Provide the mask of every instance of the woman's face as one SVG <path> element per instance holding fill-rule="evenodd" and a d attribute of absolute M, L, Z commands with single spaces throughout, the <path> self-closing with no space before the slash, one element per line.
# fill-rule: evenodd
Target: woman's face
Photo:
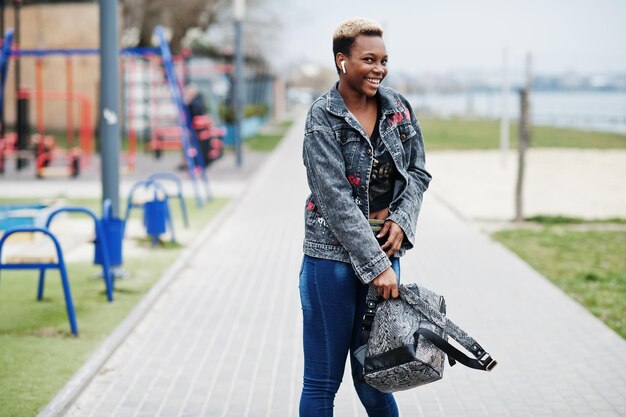
<path fill-rule="evenodd" d="M 343 57 L 345 60 L 346 73 L 341 72 L 342 80 L 346 81 L 350 88 L 363 94 L 369 97 L 374 97 L 380 84 L 387 74 L 387 60 L 388 58 L 382 37 L 376 36 L 370 36 L 358 35 L 351 49 L 350 57 Z"/>

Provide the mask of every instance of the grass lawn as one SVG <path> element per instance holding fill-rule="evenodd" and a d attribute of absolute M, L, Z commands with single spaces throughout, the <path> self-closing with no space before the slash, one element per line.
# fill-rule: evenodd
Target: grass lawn
<path fill-rule="evenodd" d="M 453 149 L 458 150 L 481 149 L 499 149 L 499 120 L 451 118 L 447 119 L 433 118 L 422 118 L 420 121 L 427 150 Z M 600 132 L 591 132 L 571 129 L 540 126 L 533 126 L 531 134 L 531 147 L 555 147 L 601 149 L 626 149 L 626 135 Z M 518 127 L 516 123 L 511 123 L 510 128 L 510 147 L 517 149 Z"/>
<path fill-rule="evenodd" d="M 294 123 L 290 120 L 286 120 L 275 125 L 267 130 L 271 133 L 258 133 L 247 139 L 245 143 L 249 150 L 260 152 L 271 152 L 278 145 L 288 129 Z"/>
<path fill-rule="evenodd" d="M 175 261 L 186 245 L 167 245 L 151 248 L 148 240 L 138 238 L 138 244 L 147 248 L 146 254 L 124 258 L 123 270 L 129 275 L 129 279 L 117 279 L 114 303 L 107 303 L 102 280 L 93 277 L 102 270 L 89 262 L 68 263 L 67 267 L 80 335 L 74 338 L 70 333 L 59 276 L 56 270 L 47 271 L 44 301 L 36 302 L 38 274 L 36 270 L 16 271 L 3 271 L 0 280 L 0 394 L 0 416 L 33 416 L 51 400 L 94 350 L 115 328 Z M 228 200 L 217 199 L 202 208 L 197 208 L 194 200 L 188 199 L 187 204 L 191 230 L 195 230 L 195 235 L 224 207 Z M 182 222 L 178 204 L 174 200 L 170 206 L 176 230 L 182 229 Z M 69 200 L 67 204 L 88 206 L 100 214 L 98 200 Z M 23 199 L 0 199 L 0 204 L 36 201 Z M 134 210 L 132 218 L 139 218 L 141 210 Z"/>
<path fill-rule="evenodd" d="M 618 333 L 626 340 L 626 256 L 626 230 L 574 230 L 559 226 L 547 226 L 540 230 L 528 230 L 518 229 L 495 232 L 493 237 L 505 245 L 576 300 Z"/>

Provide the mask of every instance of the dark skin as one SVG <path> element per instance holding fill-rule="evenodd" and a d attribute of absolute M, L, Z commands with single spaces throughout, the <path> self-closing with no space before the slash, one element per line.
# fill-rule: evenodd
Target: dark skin
<path fill-rule="evenodd" d="M 376 93 L 381 82 L 387 74 L 387 54 L 382 37 L 358 35 L 351 49 L 349 56 L 339 52 L 335 57 L 336 64 L 339 69 L 339 83 L 338 90 L 351 113 L 353 114 L 370 137 L 376 127 L 377 119 L 377 104 Z M 404 239 L 404 232 L 398 225 L 390 220 L 386 220 L 377 238 L 387 237 L 381 248 L 389 257 L 398 252 Z M 390 266 L 371 282 L 385 299 L 398 298 L 398 278 L 394 270 Z M 379 211 L 370 213 L 369 218 L 385 220 L 389 215 L 389 210 L 386 208 Z M 347 72 L 343 73 L 342 61 Z"/>

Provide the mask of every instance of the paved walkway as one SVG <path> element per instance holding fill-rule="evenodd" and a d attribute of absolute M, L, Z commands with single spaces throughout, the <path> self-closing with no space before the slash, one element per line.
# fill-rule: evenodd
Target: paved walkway
<path fill-rule="evenodd" d="M 147 314 L 89 384 L 66 415 L 70 417 L 181 416 L 296 416 L 302 377 L 301 317 L 298 293 L 298 274 L 301 255 L 303 201 L 307 193 L 300 148 L 302 125 L 298 125 L 259 171 L 241 198 L 203 240 L 202 244 Z M 447 369 L 443 381 L 396 395 L 404 416 L 626 416 L 626 342 L 510 252 L 481 233 L 476 226 L 461 219 L 435 197 L 436 192 L 426 198 L 418 229 L 418 245 L 403 261 L 403 282 L 418 281 L 446 296 L 449 316 L 476 338 L 500 363 L 492 374 L 471 370 L 458 365 Z M 349 372 L 336 401 L 336 416 L 365 416 L 351 388 Z"/>

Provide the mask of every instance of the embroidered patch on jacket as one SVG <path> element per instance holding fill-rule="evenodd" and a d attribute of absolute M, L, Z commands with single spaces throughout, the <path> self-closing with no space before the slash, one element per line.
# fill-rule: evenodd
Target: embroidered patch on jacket
<path fill-rule="evenodd" d="M 401 112 L 394 113 L 388 116 L 389 117 L 389 121 L 392 127 L 394 127 L 400 122 L 405 119 L 410 121 L 411 117 L 410 113 L 408 109 L 404 109 L 404 110 L 405 111 Z"/>
<path fill-rule="evenodd" d="M 306 207 L 306 210 L 309 211 L 314 211 L 314 209 L 316 213 L 320 213 L 320 212 L 319 208 L 316 207 L 314 202 L 310 200 Z"/>
<path fill-rule="evenodd" d="M 350 175 L 346 178 L 348 178 L 349 183 L 353 185 L 357 185 L 359 184 L 361 179 L 360 178 L 353 175 Z"/>

